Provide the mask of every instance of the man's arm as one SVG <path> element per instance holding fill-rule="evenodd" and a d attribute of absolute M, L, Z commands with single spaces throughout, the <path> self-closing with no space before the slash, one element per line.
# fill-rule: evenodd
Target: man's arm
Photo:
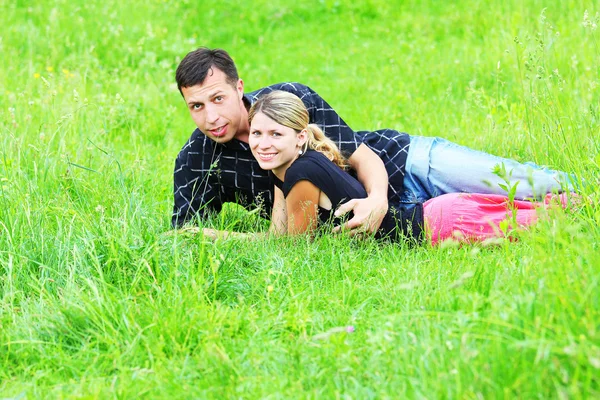
<path fill-rule="evenodd" d="M 348 160 L 351 166 L 357 173 L 358 180 L 362 183 L 368 194 L 367 199 L 354 199 L 341 205 L 335 212 L 335 216 L 338 217 L 347 213 L 352 210 L 354 213 L 354 217 L 345 223 L 344 227 L 351 230 L 358 229 L 363 229 L 372 233 L 376 232 L 380 226 L 388 210 L 388 175 L 382 160 L 369 148 L 365 144 L 361 144 Z M 334 230 L 339 231 L 340 227 Z"/>
<path fill-rule="evenodd" d="M 209 184 L 207 171 L 203 170 L 201 162 L 198 158 L 203 156 L 203 150 L 196 141 L 197 139 L 193 135 L 182 149 L 176 158 L 174 172 L 174 204 L 171 224 L 175 228 L 181 227 L 198 213 L 204 214 L 207 207 L 217 212 L 221 210 L 222 205 L 217 191 Z"/>
<path fill-rule="evenodd" d="M 327 136 L 337 144 L 343 154 L 350 154 L 349 161 L 350 165 L 357 173 L 357 177 L 368 193 L 367 199 L 355 199 L 343 204 L 336 212 L 336 216 L 340 216 L 350 211 L 354 211 L 354 217 L 345 223 L 345 228 L 363 230 L 373 233 L 379 228 L 388 210 L 388 175 L 383 162 L 378 155 L 365 145 L 355 132 L 351 129 L 332 107 L 318 94 L 308 87 L 297 83 L 282 84 L 279 89 L 289 91 L 299 96 L 303 101 L 309 112 L 310 122 L 319 125 Z"/>

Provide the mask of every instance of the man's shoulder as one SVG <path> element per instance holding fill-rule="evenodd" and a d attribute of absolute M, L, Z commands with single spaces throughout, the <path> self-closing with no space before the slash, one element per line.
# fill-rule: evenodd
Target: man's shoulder
<path fill-rule="evenodd" d="M 247 93 L 244 95 L 249 99 L 251 103 L 254 103 L 257 99 L 266 94 L 276 90 L 280 90 L 288 92 L 295 94 L 299 97 L 302 98 L 314 92 L 308 86 L 298 82 L 283 82 L 264 87 Z"/>
<path fill-rule="evenodd" d="M 410 142 L 410 135 L 407 133 L 398 131 L 393 129 L 386 128 L 372 131 L 357 131 L 356 134 L 362 139 L 363 143 L 368 144 L 373 144 L 378 143 L 381 145 L 391 142 L 404 145 Z"/>

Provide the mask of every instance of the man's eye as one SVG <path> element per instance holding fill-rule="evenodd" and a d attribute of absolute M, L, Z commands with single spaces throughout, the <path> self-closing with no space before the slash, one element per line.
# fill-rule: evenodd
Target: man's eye
<path fill-rule="evenodd" d="M 223 97 L 221 96 L 217 96 L 216 98 L 215 96 L 215 101 L 217 102 L 221 102 L 223 99 Z"/>
<path fill-rule="evenodd" d="M 202 105 L 200 104 L 193 104 L 192 107 L 193 110 L 198 110 L 202 108 Z"/>

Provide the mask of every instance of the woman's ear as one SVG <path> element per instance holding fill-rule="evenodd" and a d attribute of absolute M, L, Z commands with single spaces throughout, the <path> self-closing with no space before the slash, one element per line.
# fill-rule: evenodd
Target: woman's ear
<path fill-rule="evenodd" d="M 306 129 L 304 129 L 297 134 L 298 143 L 298 147 L 304 147 L 304 146 L 308 139 L 308 133 Z"/>

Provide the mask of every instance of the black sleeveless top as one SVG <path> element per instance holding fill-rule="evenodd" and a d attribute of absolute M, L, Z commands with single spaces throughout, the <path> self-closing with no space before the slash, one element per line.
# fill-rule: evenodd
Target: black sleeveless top
<path fill-rule="evenodd" d="M 283 193 L 285 198 L 297 182 L 304 180 L 309 181 L 326 194 L 332 204 L 332 209 L 328 210 L 319 206 L 318 210 L 320 222 L 339 224 L 341 221 L 333 215 L 339 205 L 353 199 L 367 197 L 367 192 L 359 181 L 333 163 L 322 153 L 313 150 L 309 150 L 293 162 L 286 172 L 284 183 L 271 172 L 275 184 Z M 390 207 L 376 235 L 377 238 L 389 237 L 394 240 L 411 237 L 420 240 L 422 235 L 423 218 L 422 205 L 417 206 L 409 210 L 402 207 L 394 206 Z"/>

